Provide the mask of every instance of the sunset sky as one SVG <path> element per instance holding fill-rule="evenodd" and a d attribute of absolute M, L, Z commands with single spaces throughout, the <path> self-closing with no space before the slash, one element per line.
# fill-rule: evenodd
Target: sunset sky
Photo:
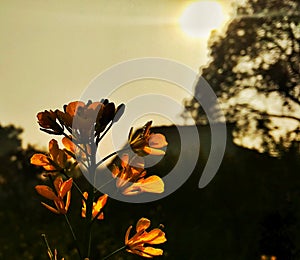
<path fill-rule="evenodd" d="M 90 81 L 106 69 L 117 63 L 132 59 L 144 57 L 159 57 L 175 60 L 188 66 L 196 71 L 207 62 L 207 42 L 208 36 L 193 37 L 184 32 L 180 24 L 180 18 L 187 7 L 196 1 L 170 0 L 161 1 L 157 0 L 117 0 L 113 1 L 95 0 L 84 2 L 78 0 L 50 1 L 41 1 L 3 0 L 0 5 L 0 83 L 1 87 L 0 106 L 0 121 L 1 125 L 12 123 L 23 128 L 24 146 L 28 143 L 46 146 L 50 137 L 39 131 L 36 116 L 37 112 L 47 109 L 56 109 L 73 100 L 78 100 Z M 219 2 L 225 17 L 230 11 L 231 1 L 219 0 L 206 2 Z M 205 28 L 210 26 L 209 22 L 201 27 Z M 180 93 L 172 93 L 183 99 Z M 182 122 L 177 114 L 178 123 Z"/>

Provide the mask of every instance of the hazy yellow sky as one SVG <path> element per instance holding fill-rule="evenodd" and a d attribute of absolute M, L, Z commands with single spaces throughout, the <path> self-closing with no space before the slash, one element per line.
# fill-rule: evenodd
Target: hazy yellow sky
<path fill-rule="evenodd" d="M 0 123 L 4 125 L 12 123 L 25 129 L 23 136 L 25 144 L 30 143 L 45 146 L 49 137 L 39 131 L 36 121 L 36 113 L 40 110 L 62 108 L 63 104 L 80 98 L 81 94 L 93 78 L 114 64 L 128 60 L 143 57 L 158 57 L 176 60 L 189 66 L 197 72 L 199 67 L 207 62 L 207 38 L 191 38 L 184 33 L 178 24 L 178 20 L 186 6 L 194 1 L 172 0 L 116 0 L 112 1 L 98 0 L 83 1 L 75 0 L 56 1 L 52 0 L 37 1 L 27 0 L 2 0 L 0 4 L 0 83 L 1 87 L 0 118 Z M 223 0 L 218 2 L 222 3 L 225 13 L 229 8 L 230 1 Z"/>

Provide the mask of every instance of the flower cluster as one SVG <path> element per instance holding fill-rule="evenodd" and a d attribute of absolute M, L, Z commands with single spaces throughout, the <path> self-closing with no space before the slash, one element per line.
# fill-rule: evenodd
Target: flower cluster
<path fill-rule="evenodd" d="M 123 113 L 124 111 L 124 104 L 120 104 L 116 109 L 114 103 L 110 102 L 106 99 L 99 102 L 93 102 L 89 101 L 85 104 L 83 101 L 77 101 L 71 102 L 63 107 L 63 111 L 59 110 L 51 111 L 53 110 L 46 110 L 37 114 L 38 122 L 41 127 L 41 130 L 50 134 L 63 135 L 65 128 L 78 143 L 87 142 L 91 138 L 97 137 L 98 141 L 100 135 L 110 123 L 117 122 Z"/>
<path fill-rule="evenodd" d="M 70 204 L 71 194 L 71 189 L 73 181 L 71 177 L 69 180 L 65 181 L 60 177 L 58 177 L 54 180 L 53 184 L 55 188 L 55 190 L 45 185 L 37 185 L 35 188 L 38 193 L 44 197 L 48 199 L 53 201 L 56 207 L 56 209 L 52 207 L 47 204 L 42 202 L 43 205 L 51 211 L 58 214 L 66 214 L 68 210 Z M 65 203 L 64 198 L 67 194 L 67 198 Z"/>
<path fill-rule="evenodd" d="M 159 228 L 152 229 L 150 232 L 145 231 L 150 227 L 151 223 L 149 219 L 145 218 L 141 218 L 136 225 L 136 234 L 129 239 L 129 236 L 132 229 L 132 226 L 129 227 L 126 233 L 125 238 L 126 251 L 148 258 L 152 258 L 155 256 L 159 256 L 163 254 L 163 250 L 161 249 L 154 248 L 150 246 L 145 246 L 145 244 L 149 245 L 153 245 L 160 244 L 166 242 L 165 233 Z"/>
<path fill-rule="evenodd" d="M 96 194 L 100 191 L 95 190 L 94 185 L 90 184 L 87 191 L 82 191 L 80 183 L 77 183 L 76 176 L 72 176 L 72 171 L 78 163 L 83 166 L 91 178 L 95 179 L 96 170 L 105 160 L 114 156 L 116 152 L 106 156 L 104 160 L 96 162 L 96 153 L 102 139 L 109 130 L 120 118 L 124 112 L 125 106 L 122 104 L 116 107 L 114 103 L 105 99 L 98 102 L 89 101 L 85 103 L 80 101 L 71 102 L 63 107 L 63 110 L 46 110 L 37 114 L 38 123 L 43 132 L 62 137 L 63 149 L 59 148 L 58 141 L 53 138 L 49 143 L 49 154 L 34 154 L 30 160 L 32 164 L 43 167 L 46 172 L 45 177 L 49 177 L 47 185 L 38 185 L 34 188 L 42 196 L 52 202 L 53 207 L 47 203 L 41 202 L 44 207 L 56 214 L 64 215 L 73 237 L 80 259 L 90 259 L 91 236 L 92 226 L 95 220 L 104 220 L 103 210 L 108 200 L 108 194 Z M 141 132 L 134 133 L 131 128 L 127 148 L 135 153 L 132 157 L 125 151 L 121 158 L 121 164 L 112 164 L 112 175 L 118 189 L 125 195 L 133 196 L 144 192 L 153 193 L 164 193 L 164 181 L 157 175 L 147 176 L 143 156 L 150 155 L 164 155 L 167 144 L 166 138 L 162 134 L 150 133 L 152 121 L 146 123 Z M 126 231 L 124 250 L 147 258 L 162 255 L 164 250 L 145 245 L 154 245 L 166 242 L 165 234 L 159 227 L 148 232 L 146 231 L 150 226 L 150 220 L 141 217 L 136 226 L 136 234 L 129 239 L 132 226 Z M 81 216 L 84 220 L 85 229 L 82 246 L 78 241 L 68 217 L 68 210 L 70 206 L 71 194 L 74 186 L 82 199 Z M 47 243 L 49 259 L 57 259 L 57 251 L 52 252 Z"/>
<path fill-rule="evenodd" d="M 149 154 L 154 155 L 163 155 L 166 153 L 161 149 L 168 145 L 164 135 L 160 134 L 156 134 L 152 133 L 150 135 L 150 130 L 152 123 L 152 121 L 148 121 L 143 128 L 142 132 L 137 134 L 135 137 L 133 133 L 133 128 L 131 128 L 128 139 L 128 141 L 133 151 L 137 154 L 141 156 L 144 156 Z"/>
<path fill-rule="evenodd" d="M 162 180 L 159 176 L 155 175 L 145 178 L 146 172 L 144 168 L 144 162 L 142 158 L 138 157 L 133 158 L 129 163 L 129 154 L 123 154 L 121 161 L 121 167 L 113 165 L 112 173 L 113 177 L 117 179 L 116 184 L 117 188 L 121 190 L 124 195 L 135 195 L 143 192 L 160 193 L 164 192 L 164 184 Z"/>

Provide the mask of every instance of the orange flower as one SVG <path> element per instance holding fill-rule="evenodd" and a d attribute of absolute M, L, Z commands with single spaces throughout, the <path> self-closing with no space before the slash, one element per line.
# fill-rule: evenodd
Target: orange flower
<path fill-rule="evenodd" d="M 116 184 L 117 188 L 121 189 L 124 195 L 134 195 L 139 194 L 144 192 L 157 193 L 162 193 L 164 190 L 164 184 L 162 180 L 159 176 L 155 175 L 145 178 L 146 172 L 144 169 L 144 164 L 143 160 L 139 157 L 135 157 L 129 164 L 129 158 L 128 154 L 123 154 L 122 159 L 121 165 L 121 169 L 115 165 L 113 166 L 112 173 L 113 177 L 117 179 Z"/>
<path fill-rule="evenodd" d="M 75 134 L 78 140 L 80 137 L 84 139 L 88 137 L 99 136 L 101 132 L 102 132 L 111 121 L 117 121 L 123 112 L 124 108 L 123 104 L 116 109 L 114 103 L 110 102 L 106 99 L 99 102 L 95 102 L 89 101 L 85 104 L 84 102 L 80 101 L 74 101 L 64 106 L 64 112 L 57 110 L 55 111 L 60 122 L 63 125 L 74 135 Z M 75 124 L 73 126 L 73 121 L 76 116 Z M 72 131 L 72 126 L 73 128 L 74 131 Z M 93 136 L 93 131 L 95 132 Z"/>
<path fill-rule="evenodd" d="M 144 244 L 152 245 L 159 244 L 163 243 L 167 241 L 165 234 L 161 229 L 157 228 L 153 229 L 149 232 L 146 231 L 149 227 L 151 223 L 149 219 L 145 218 L 141 218 L 137 223 L 136 228 L 136 234 L 129 239 L 129 235 L 132 228 L 132 226 L 129 227 L 127 231 L 125 236 L 125 240 L 126 250 L 131 253 L 136 254 L 140 256 L 148 258 L 152 258 L 155 256 L 159 256 L 163 254 L 163 250 L 155 248 L 149 246 L 145 247 Z"/>
<path fill-rule="evenodd" d="M 143 128 L 142 132 L 140 133 L 134 138 L 132 132 L 132 127 L 129 134 L 129 143 L 133 151 L 137 154 L 141 156 L 144 156 L 149 154 L 154 155 L 163 155 L 166 153 L 160 148 L 163 148 L 168 145 L 164 135 L 160 134 L 153 134 L 155 133 L 150 134 L 150 130 L 152 122 L 153 121 L 148 121 Z"/>
<path fill-rule="evenodd" d="M 104 215 L 101 211 L 105 205 L 107 201 L 108 196 L 106 193 L 98 198 L 97 202 L 93 202 L 92 216 L 93 220 L 97 215 L 97 219 L 101 220 L 104 219 Z M 84 200 L 82 200 L 83 205 L 82 210 L 82 217 L 86 218 L 86 204 Z M 86 200 L 88 197 L 88 193 L 86 192 L 84 192 L 83 195 L 85 198 Z"/>
<path fill-rule="evenodd" d="M 58 170 L 62 169 L 66 167 L 67 160 L 67 156 L 63 149 L 59 149 L 58 142 L 54 139 L 52 139 L 49 143 L 49 155 L 39 154 L 35 154 L 31 157 L 30 162 L 32 164 L 39 166 L 43 166 L 45 170 L 51 171 L 54 170 Z"/>
<path fill-rule="evenodd" d="M 50 200 L 53 200 L 56 207 L 56 209 L 52 207 L 45 203 L 41 202 L 46 208 L 55 213 L 60 214 L 66 214 L 70 205 L 71 193 L 72 182 L 73 182 L 72 178 L 68 179 L 64 183 L 62 178 L 61 177 L 57 177 L 53 182 L 55 189 L 56 192 L 53 191 L 53 189 L 45 185 L 37 185 L 35 188 L 38 193 L 44 197 Z M 66 194 L 67 195 L 66 202 L 64 202 L 64 198 Z"/>

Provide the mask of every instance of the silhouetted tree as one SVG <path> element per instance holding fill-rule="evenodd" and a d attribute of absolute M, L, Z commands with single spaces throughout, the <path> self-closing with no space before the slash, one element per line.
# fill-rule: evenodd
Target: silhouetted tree
<path fill-rule="evenodd" d="M 228 25 L 224 35 L 212 35 L 209 43 L 211 62 L 202 71 L 202 76 L 207 80 L 214 90 L 222 103 L 227 122 L 233 123 L 236 128 L 233 132 L 234 140 L 239 145 L 275 155 L 290 147 L 291 143 L 299 140 L 300 118 L 300 7 L 300 0 L 247 0 L 239 2 L 236 15 Z M 205 116 L 201 107 L 194 99 L 185 102 L 186 110 L 192 112 L 192 116 L 200 123 L 205 122 Z M 196 85 L 195 96 L 199 98 L 201 94 L 201 83 Z"/>

